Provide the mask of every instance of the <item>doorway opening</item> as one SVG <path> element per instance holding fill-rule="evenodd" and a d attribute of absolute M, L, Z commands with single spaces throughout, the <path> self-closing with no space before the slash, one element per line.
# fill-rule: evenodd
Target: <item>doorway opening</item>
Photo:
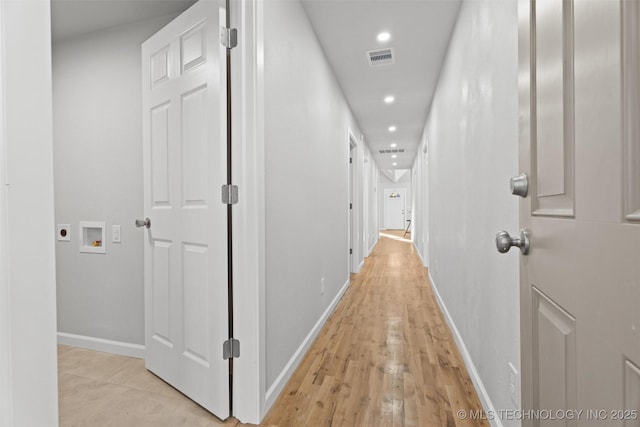
<path fill-rule="evenodd" d="M 84 15 L 83 21 L 97 23 L 101 4 L 85 8 L 82 2 L 73 2 L 74 13 L 66 13 L 66 2 L 53 3 L 52 27 L 55 199 L 56 221 L 65 235 L 56 242 L 59 342 L 71 346 L 146 359 L 153 346 L 176 349 L 193 369 L 176 369 L 175 378 L 162 377 L 183 392 L 188 382 L 200 388 L 199 372 L 215 367 L 223 371 L 214 391 L 197 389 L 200 395 L 221 392 L 215 407 L 184 393 L 223 419 L 229 414 L 228 361 L 222 361 L 223 342 L 227 339 L 227 207 L 220 202 L 220 186 L 226 182 L 225 110 L 225 76 L 224 49 L 219 42 L 219 28 L 224 19 L 224 1 L 217 2 L 207 20 L 194 16 L 178 22 L 198 5 L 188 0 L 149 3 L 149 7 L 131 9 L 127 2 L 109 3 L 107 16 L 119 15 L 121 20 L 106 27 L 85 28 L 85 32 L 56 34 L 56 28 L 66 30 L 74 25 L 69 16 Z M 80 222 L 101 221 L 102 234 L 88 242 L 101 249 L 100 253 L 79 252 Z M 141 59 L 141 45 L 153 35 L 170 27 L 172 35 Z M 169 351 L 153 358 L 153 366 L 172 369 L 177 358 Z M 144 115 L 142 111 L 144 89 L 153 89 Z M 157 279 L 152 294 L 144 283 L 150 275 Z M 181 76 L 190 80 L 183 89 L 175 85 Z M 216 279 L 216 292 L 202 285 Z M 223 147 L 211 149 L 211 134 Z M 218 309 L 211 310 L 211 301 L 224 301 Z M 142 147 L 143 134 L 149 137 L 147 148 Z M 182 327 L 172 324 L 175 318 L 182 318 Z M 143 89 L 140 76 L 145 74 L 147 82 Z M 182 219 L 172 218 L 170 212 L 178 212 Z M 178 282 L 185 292 L 175 293 Z M 215 210 L 216 225 L 209 224 Z M 183 146 L 168 141 L 180 139 Z M 137 218 L 144 227 L 135 228 Z M 176 228 L 187 234 L 177 236 Z"/>

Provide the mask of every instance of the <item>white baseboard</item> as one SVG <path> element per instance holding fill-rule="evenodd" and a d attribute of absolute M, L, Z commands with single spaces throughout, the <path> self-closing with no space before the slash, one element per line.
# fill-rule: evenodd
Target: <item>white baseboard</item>
<path fill-rule="evenodd" d="M 415 249 L 418 256 L 421 261 L 422 265 L 426 267 L 422 253 L 419 250 L 415 242 L 416 241 L 411 242 L 413 243 L 414 249 Z"/>
<path fill-rule="evenodd" d="M 378 242 L 379 238 L 380 237 L 376 238 L 373 244 L 369 249 L 367 255 L 368 256 L 372 253 L 374 249 Z"/>
<path fill-rule="evenodd" d="M 363 259 L 358 267 L 358 272 L 360 272 L 364 266 L 365 262 L 365 260 Z"/>
<path fill-rule="evenodd" d="M 67 345 L 103 352 L 144 359 L 145 347 L 142 345 L 122 342 L 104 339 L 61 332 L 58 332 L 58 344 Z"/>
<path fill-rule="evenodd" d="M 268 389 L 265 396 L 265 402 L 263 416 L 267 413 L 274 403 L 291 377 L 306 353 L 328 319 L 347 290 L 350 284 L 350 280 L 348 280 L 339 291 L 333 300 L 306 337 L 273 383 Z"/>
<path fill-rule="evenodd" d="M 495 408 L 474 364 L 470 354 L 442 298 L 438 291 L 430 271 L 428 271 L 429 280 L 439 306 L 443 313 L 446 321 L 452 333 L 459 351 L 461 355 L 479 398 L 485 413 L 497 414 Z M 501 420 L 496 417 L 489 421 L 493 427 L 503 427 Z"/>

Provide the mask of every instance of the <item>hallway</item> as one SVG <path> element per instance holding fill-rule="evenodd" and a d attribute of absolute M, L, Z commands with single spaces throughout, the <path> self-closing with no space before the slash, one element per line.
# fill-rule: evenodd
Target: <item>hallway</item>
<path fill-rule="evenodd" d="M 437 305 L 426 274 L 409 236 L 403 238 L 403 231 L 382 231 L 380 239 L 361 272 L 352 276 L 350 287 L 307 355 L 263 422 L 264 426 L 414 426 L 427 427 L 479 425 L 458 419 L 455 414 L 459 410 L 481 409 L 481 407 L 458 351 Z"/>
<path fill-rule="evenodd" d="M 426 273 L 410 240 L 402 237 L 403 231 L 384 231 L 372 254 L 368 257 L 362 272 L 352 276 L 351 286 L 261 425 L 266 426 L 415 426 L 428 427 L 486 425 L 457 418 L 456 411 L 477 410 L 481 408 L 466 370 L 428 284 Z M 217 420 L 146 371 L 141 360 L 61 346 L 59 351 L 60 411 L 60 426 L 139 426 L 218 425 Z M 224 425 L 236 425 L 232 419 Z"/>

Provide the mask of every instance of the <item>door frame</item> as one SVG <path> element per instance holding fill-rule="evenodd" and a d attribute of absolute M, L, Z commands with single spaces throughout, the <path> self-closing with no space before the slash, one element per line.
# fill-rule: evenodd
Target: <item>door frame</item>
<path fill-rule="evenodd" d="M 234 184 L 239 186 L 239 203 L 234 205 L 233 234 L 233 260 L 243 260 L 242 268 L 234 267 L 234 312 L 243 314 L 234 318 L 234 336 L 241 341 L 241 356 L 234 360 L 233 414 L 244 423 L 257 424 L 265 417 L 267 409 L 266 394 L 266 309 L 265 190 L 265 106 L 264 83 L 264 5 L 260 0 L 230 1 L 231 27 L 238 30 L 238 45 L 232 50 L 231 65 L 234 72 L 231 79 L 231 88 L 233 96 L 232 111 L 233 154 L 232 163 Z"/>
<path fill-rule="evenodd" d="M 56 352 L 56 312 L 53 184 L 51 56 L 50 3 L 36 0 L 27 0 L 19 2 L 0 2 L 0 356 L 0 425 L 58 425 L 58 402 Z M 33 269 L 34 258 L 38 261 L 39 269 Z M 33 157 L 33 150 L 38 150 L 40 155 Z M 20 115 L 20 111 L 29 111 L 29 115 Z M 33 411 L 34 404 L 39 406 L 39 411 Z M 32 55 L 24 56 L 24 51 L 29 51 Z M 35 240 L 42 244 L 31 245 Z M 34 121 L 42 125 L 34 127 Z"/>
<path fill-rule="evenodd" d="M 354 259 L 356 250 L 355 246 L 356 240 L 354 222 L 355 224 L 355 202 L 354 198 L 355 190 L 355 167 L 354 160 L 357 159 L 357 144 L 352 138 L 351 132 L 349 134 L 348 166 L 348 223 L 349 271 L 351 273 L 355 273 L 356 271 Z"/>
<path fill-rule="evenodd" d="M 348 249 L 352 249 L 353 254 L 348 254 L 349 268 L 349 273 L 358 273 L 364 265 L 363 216 L 363 180 L 364 158 L 362 138 L 358 138 L 352 129 L 348 127 L 347 132 L 348 149 L 347 156 L 348 170 L 347 183 L 348 200 L 347 198 L 348 244 Z M 352 163 L 349 165 L 349 158 L 352 158 Z M 349 209 L 349 203 L 352 203 L 352 209 Z"/>
<path fill-rule="evenodd" d="M 8 211 L 7 206 L 7 173 L 5 123 L 5 61 L 5 33 L 4 16 L 5 2 L 0 2 L 0 425 L 13 425 L 13 409 L 12 404 L 13 398 L 11 376 L 12 367 L 11 354 L 11 305 L 9 301 L 10 294 L 7 270 L 8 266 L 8 244 L 7 233 L 8 229 L 7 218 Z"/>

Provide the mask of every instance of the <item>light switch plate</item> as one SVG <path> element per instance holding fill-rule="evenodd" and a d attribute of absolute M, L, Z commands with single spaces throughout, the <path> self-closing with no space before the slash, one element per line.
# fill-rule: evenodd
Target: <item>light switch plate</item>
<path fill-rule="evenodd" d="M 117 243 L 121 243 L 121 226 L 119 225 L 112 225 L 112 242 Z"/>
<path fill-rule="evenodd" d="M 56 228 L 56 232 L 57 240 L 60 241 L 69 241 L 71 240 L 70 231 L 70 224 L 58 224 Z"/>

